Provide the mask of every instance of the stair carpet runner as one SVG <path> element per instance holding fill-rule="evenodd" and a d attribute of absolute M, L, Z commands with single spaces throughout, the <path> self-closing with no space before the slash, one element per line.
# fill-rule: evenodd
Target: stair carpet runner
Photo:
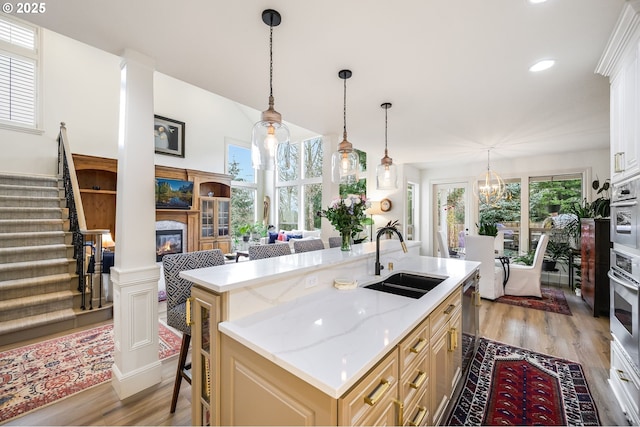
<path fill-rule="evenodd" d="M 34 329 L 54 323 L 72 320 L 77 316 L 74 310 L 74 298 L 78 299 L 78 278 L 75 272 L 76 261 L 73 257 L 72 235 L 69 231 L 68 209 L 64 207 L 64 197 L 60 182 L 56 177 L 0 174 L 0 345 L 11 340 L 7 336 L 30 330 L 32 337 Z"/>

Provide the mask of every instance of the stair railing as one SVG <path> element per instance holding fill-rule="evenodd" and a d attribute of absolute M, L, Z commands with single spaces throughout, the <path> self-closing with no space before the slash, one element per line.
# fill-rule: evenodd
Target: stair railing
<path fill-rule="evenodd" d="M 90 235 L 95 243 L 95 265 L 89 274 L 90 280 L 90 309 L 93 309 L 93 287 L 92 274 L 95 270 L 100 276 L 100 288 L 99 307 L 102 307 L 102 270 L 101 265 L 102 243 L 102 235 L 110 230 L 88 230 L 83 207 L 81 195 L 69 142 L 65 123 L 61 121 L 58 139 L 58 176 L 63 182 L 66 205 L 69 211 L 69 221 L 76 262 L 76 273 L 78 277 L 78 290 L 82 294 L 81 310 L 86 308 L 85 299 L 87 274 L 85 268 L 85 236 Z"/>

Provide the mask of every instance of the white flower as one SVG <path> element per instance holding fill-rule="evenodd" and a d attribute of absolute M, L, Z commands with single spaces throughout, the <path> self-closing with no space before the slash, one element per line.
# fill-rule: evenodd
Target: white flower
<path fill-rule="evenodd" d="M 344 204 L 347 208 L 351 207 L 353 203 L 351 198 L 347 198 L 345 199 L 344 200 Z"/>

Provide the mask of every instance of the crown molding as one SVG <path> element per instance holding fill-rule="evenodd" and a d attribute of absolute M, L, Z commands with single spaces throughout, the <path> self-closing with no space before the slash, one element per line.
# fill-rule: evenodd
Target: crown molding
<path fill-rule="evenodd" d="M 624 58 L 629 50 L 633 48 L 640 37 L 640 7 L 640 0 L 634 0 L 626 2 L 616 24 L 605 49 L 597 66 L 595 72 L 607 77 L 611 77 L 614 72 L 618 67 L 622 58 Z"/>

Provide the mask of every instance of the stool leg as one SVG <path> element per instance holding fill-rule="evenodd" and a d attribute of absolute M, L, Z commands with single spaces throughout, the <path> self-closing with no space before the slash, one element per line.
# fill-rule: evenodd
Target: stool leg
<path fill-rule="evenodd" d="M 183 371 L 185 367 L 188 350 L 190 342 L 190 335 L 183 333 L 182 342 L 179 357 L 178 364 L 174 386 L 173 394 L 171 404 L 170 413 L 174 413 L 176 408 L 178 395 L 179 395 L 182 380 L 183 376 Z"/>

